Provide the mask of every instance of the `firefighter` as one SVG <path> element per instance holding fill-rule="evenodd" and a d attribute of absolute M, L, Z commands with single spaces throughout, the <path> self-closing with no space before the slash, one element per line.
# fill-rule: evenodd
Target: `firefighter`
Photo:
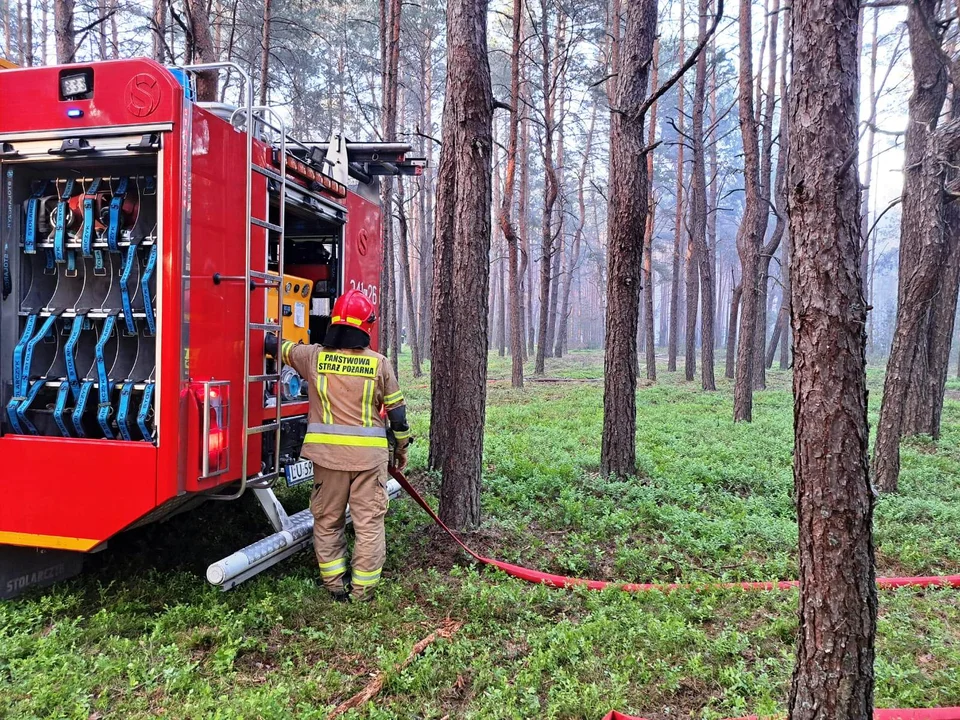
<path fill-rule="evenodd" d="M 370 600 L 380 577 L 386 554 L 384 521 L 388 502 L 386 487 L 390 444 L 387 437 L 394 439 L 393 464 L 401 470 L 406 466 L 408 445 L 411 439 L 404 399 L 388 359 L 369 348 L 371 330 L 376 320 L 374 304 L 361 292 L 352 289 L 337 299 L 322 345 L 306 345 L 283 341 L 280 349 L 284 363 L 292 366 L 308 383 L 310 403 L 307 432 L 301 455 L 314 463 L 315 478 L 310 507 L 314 520 L 314 544 L 323 584 L 337 600 Z M 356 538 L 349 580 L 345 532 L 345 509 L 349 503 Z M 268 336 L 266 351 L 275 355 L 277 338 Z M 381 407 L 386 410 L 386 420 L 381 416 Z"/>

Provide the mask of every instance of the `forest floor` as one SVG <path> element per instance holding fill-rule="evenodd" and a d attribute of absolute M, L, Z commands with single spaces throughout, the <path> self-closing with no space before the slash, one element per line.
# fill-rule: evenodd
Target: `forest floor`
<path fill-rule="evenodd" d="M 652 718 L 716 718 L 780 712 L 785 708 L 796 627 L 797 591 L 761 592 L 724 591 L 627 594 L 621 591 L 558 590 L 526 584 L 467 562 L 409 499 L 394 501 L 388 519 L 388 560 L 378 598 L 371 605 L 334 604 L 320 588 L 312 553 L 303 553 L 224 595 L 203 580 L 205 565 L 266 534 L 268 528 L 250 496 L 237 505 L 216 503 L 157 526 L 129 532 L 91 560 L 83 577 L 0 606 L 0 718 L 177 718 L 325 718 L 332 707 L 362 689 L 377 670 L 389 670 L 448 617 L 465 623 L 451 639 L 438 641 L 401 673 L 388 672 L 384 692 L 352 718 L 599 718 L 612 708 Z M 467 541 L 494 557 L 562 574 L 634 582 L 792 579 L 797 576 L 791 464 L 792 408 L 788 373 L 773 371 L 766 391 L 756 393 L 753 424 L 733 425 L 730 381 L 710 395 L 662 370 L 660 383 L 638 393 L 638 455 L 643 477 L 633 482 L 611 482 L 597 475 L 602 414 L 602 355 L 576 353 L 548 364 L 548 376 L 563 381 L 530 383 L 524 392 L 509 388 L 509 359 L 491 358 L 482 525 Z M 880 499 L 876 512 L 877 563 L 880 575 L 946 574 L 960 572 L 960 403 L 953 392 L 945 404 L 943 440 L 905 443 L 900 494 Z M 960 706 L 960 594 L 956 590 L 881 591 L 875 698 L 879 707 Z M 413 381 L 406 366 L 401 375 L 419 441 L 411 451 L 412 479 L 434 497 L 439 484 L 424 472 L 429 404 L 427 380 Z M 876 422 L 882 375 L 871 369 L 871 423 Z M 304 508 L 308 492 L 303 488 L 285 492 L 289 508 Z"/>

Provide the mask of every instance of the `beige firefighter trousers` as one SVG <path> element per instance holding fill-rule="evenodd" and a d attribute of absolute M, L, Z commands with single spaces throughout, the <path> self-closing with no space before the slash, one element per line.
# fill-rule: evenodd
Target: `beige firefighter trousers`
<path fill-rule="evenodd" d="M 379 581 L 386 554 L 384 521 L 389 500 L 386 489 L 387 467 L 385 463 L 372 469 L 360 471 L 343 471 L 314 466 L 315 480 L 310 506 L 314 521 L 314 546 L 324 585 L 333 592 L 343 592 L 347 570 L 347 545 L 345 535 L 345 511 L 349 503 L 355 534 L 355 544 L 352 562 L 351 584 L 353 597 L 362 598 L 372 592 Z"/>

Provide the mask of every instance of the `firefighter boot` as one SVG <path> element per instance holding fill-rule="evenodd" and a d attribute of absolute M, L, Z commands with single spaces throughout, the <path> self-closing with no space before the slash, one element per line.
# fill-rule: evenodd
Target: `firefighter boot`
<path fill-rule="evenodd" d="M 345 536 L 345 513 L 350 491 L 350 483 L 351 473 L 315 466 L 315 482 L 310 504 L 311 512 L 314 518 L 313 534 L 315 551 L 323 584 L 333 595 L 335 599 L 345 598 L 349 592 L 345 583 L 347 568 L 347 546 Z"/>
<path fill-rule="evenodd" d="M 353 601 L 366 601 L 372 599 L 375 588 L 379 581 L 386 555 L 384 521 L 388 506 L 387 481 L 387 468 L 384 464 L 375 468 L 356 473 L 350 488 L 350 507 L 356 538 L 352 562 L 351 593 Z"/>

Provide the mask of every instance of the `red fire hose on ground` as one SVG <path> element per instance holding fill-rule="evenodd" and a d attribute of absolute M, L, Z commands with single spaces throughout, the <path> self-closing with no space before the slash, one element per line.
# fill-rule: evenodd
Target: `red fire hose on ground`
<path fill-rule="evenodd" d="M 781 590 L 799 587 L 799 581 L 755 581 L 705 584 L 663 583 L 617 583 L 562 576 L 531 569 L 482 556 L 471 549 L 451 530 L 447 527 L 400 471 L 390 467 L 390 473 L 401 486 L 460 547 L 480 563 L 497 568 L 509 575 L 529 582 L 543 584 L 559 588 L 583 586 L 593 590 L 600 590 L 610 587 L 616 587 L 628 592 L 660 591 L 665 592 L 684 589 L 711 590 L 721 589 L 766 590 Z M 877 586 L 882 589 L 892 589 L 904 587 L 947 587 L 960 588 L 960 575 L 943 576 L 877 578 Z M 882 720 L 895 720 L 893 717 Z"/>
<path fill-rule="evenodd" d="M 874 720 L 960 720 L 960 707 L 950 707 L 948 708 L 911 709 L 878 709 L 874 711 Z M 644 718 L 626 715 L 612 710 L 603 720 L 645 720 Z M 734 720 L 759 720 L 758 716 L 748 716 Z"/>
<path fill-rule="evenodd" d="M 462 541 L 456 533 L 449 529 L 402 473 L 391 466 L 389 473 L 432 519 L 440 527 L 467 553 L 482 564 L 498 568 L 509 575 L 530 582 L 544 584 L 559 588 L 583 586 L 596 591 L 615 586 L 627 592 L 659 591 L 664 592 L 683 589 L 708 590 L 720 589 L 767 590 L 780 590 L 798 587 L 799 581 L 740 582 L 704 584 L 699 585 L 675 583 L 630 583 L 622 584 L 562 576 L 543 572 L 485 557 L 475 552 Z M 960 707 L 913 709 L 877 709 L 874 714 L 874 720 L 960 720 Z M 877 578 L 877 586 L 882 589 L 890 589 L 906 587 L 947 587 L 960 588 L 960 575 L 941 576 Z M 612 710 L 603 720 L 646 720 L 640 717 L 626 715 Z M 734 720 L 759 720 L 755 715 Z"/>

